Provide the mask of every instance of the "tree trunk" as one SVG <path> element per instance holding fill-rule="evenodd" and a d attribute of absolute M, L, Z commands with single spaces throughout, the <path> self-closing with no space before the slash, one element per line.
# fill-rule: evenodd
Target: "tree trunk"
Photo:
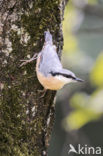
<path fill-rule="evenodd" d="M 55 91 L 48 91 L 44 98 L 40 98 L 41 94 L 39 91 L 43 89 L 37 79 L 35 71 L 35 62 L 25 65 L 27 66 L 20 67 L 20 59 L 26 59 L 33 56 L 33 54 L 41 51 L 44 41 L 44 31 L 49 29 L 53 36 L 53 40 L 57 47 L 59 56 L 60 56 L 63 44 L 62 30 L 61 21 L 62 23 L 63 12 L 66 0 L 10 0 L 1 0 L 0 3 L 0 63 L 1 61 L 0 70 L 0 156 L 42 156 L 47 155 L 47 148 L 49 144 L 50 135 L 53 124 L 54 118 L 54 106 L 53 102 L 55 94 Z"/>

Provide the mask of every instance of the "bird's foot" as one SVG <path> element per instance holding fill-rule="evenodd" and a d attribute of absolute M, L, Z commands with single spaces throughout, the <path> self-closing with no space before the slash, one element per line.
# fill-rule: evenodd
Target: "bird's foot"
<path fill-rule="evenodd" d="M 39 93 L 41 93 L 40 98 L 42 98 L 46 95 L 47 89 L 44 88 L 43 90 L 38 90 Z"/>
<path fill-rule="evenodd" d="M 32 58 L 31 58 L 27 60 L 19 60 L 23 63 L 19 66 L 21 67 L 29 63 L 38 58 L 38 53 L 35 53 Z"/>

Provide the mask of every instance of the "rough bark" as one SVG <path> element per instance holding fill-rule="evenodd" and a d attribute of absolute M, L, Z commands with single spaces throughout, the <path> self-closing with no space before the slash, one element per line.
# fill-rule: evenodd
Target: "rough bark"
<path fill-rule="evenodd" d="M 32 63 L 20 68 L 20 60 L 28 57 L 32 57 L 34 53 L 39 52 L 43 46 L 44 38 L 44 31 L 49 29 L 53 35 L 53 40 L 57 47 L 59 56 L 61 55 L 62 46 L 63 46 L 62 28 L 61 21 L 62 23 L 63 12 L 66 1 L 56 0 L 8 0 L 1 0 L 0 3 L 0 66 L 0 156 L 36 156 L 47 155 L 47 148 L 49 144 L 50 135 L 53 124 L 54 118 L 54 106 L 53 102 L 55 94 L 56 93 L 52 91 L 48 91 L 44 98 L 40 98 L 41 93 L 38 91 L 43 89 L 37 79 L 35 71 L 35 61 Z"/>

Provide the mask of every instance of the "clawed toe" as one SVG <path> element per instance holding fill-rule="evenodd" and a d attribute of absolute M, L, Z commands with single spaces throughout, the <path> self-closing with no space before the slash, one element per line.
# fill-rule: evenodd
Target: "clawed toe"
<path fill-rule="evenodd" d="M 42 98 L 46 95 L 47 89 L 42 89 L 44 90 L 38 90 L 39 93 L 41 93 L 40 98 Z"/>
<path fill-rule="evenodd" d="M 25 62 L 29 60 L 27 60 L 20 60 L 20 62 Z"/>
<path fill-rule="evenodd" d="M 31 61 L 27 60 L 21 60 L 19 61 L 24 62 L 19 66 L 21 67 L 25 65 Z"/>
<path fill-rule="evenodd" d="M 27 64 L 28 63 L 32 62 L 33 60 L 37 59 L 38 55 L 38 53 L 35 53 L 33 57 L 31 59 L 25 60 L 20 60 L 20 62 L 24 62 L 19 66 L 21 67 Z"/>

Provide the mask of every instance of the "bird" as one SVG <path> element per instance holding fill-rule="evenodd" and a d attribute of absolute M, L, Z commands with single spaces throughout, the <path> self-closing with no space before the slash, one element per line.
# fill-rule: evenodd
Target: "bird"
<path fill-rule="evenodd" d="M 83 82 L 83 80 L 77 77 L 76 76 L 73 72 L 67 69 L 63 68 L 63 67 L 57 53 L 57 49 L 55 45 L 53 44 L 53 40 L 52 35 L 49 30 L 48 30 L 44 32 L 44 40 L 45 38 L 44 44 L 42 50 L 38 53 L 34 54 L 34 55 L 31 59 L 27 60 L 20 60 L 23 62 L 20 66 L 26 65 L 26 64 L 31 62 L 36 59 L 36 71 L 37 77 L 40 83 L 44 88 L 46 90 L 58 90 L 62 88 L 65 85 L 72 82 Z"/>

